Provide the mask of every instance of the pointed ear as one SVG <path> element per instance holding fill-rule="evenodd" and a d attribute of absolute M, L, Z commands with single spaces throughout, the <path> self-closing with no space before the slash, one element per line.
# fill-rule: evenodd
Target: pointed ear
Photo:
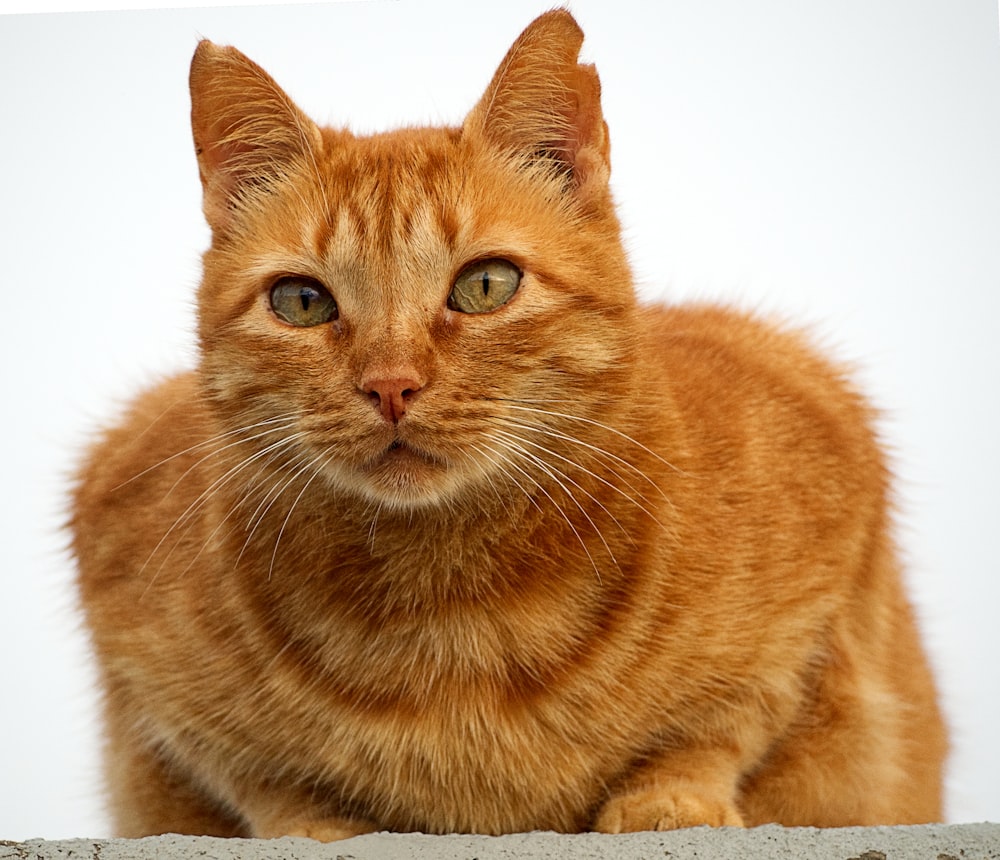
<path fill-rule="evenodd" d="M 600 83 L 595 67 L 577 62 L 584 34 L 569 12 L 559 9 L 543 14 L 528 26 L 509 50 L 481 100 L 467 118 L 463 127 L 466 132 L 477 133 L 493 145 L 529 162 L 546 161 L 571 182 L 578 194 L 606 189 L 610 171 L 610 142 L 600 103 Z"/>
<path fill-rule="evenodd" d="M 231 226 L 234 212 L 246 207 L 272 184 L 285 176 L 321 148 L 321 135 L 315 124 L 299 110 L 266 72 L 234 48 L 217 46 L 204 39 L 197 47 L 190 70 L 190 87 L 192 106 L 192 128 L 203 190 L 203 207 L 206 218 L 213 231 L 224 232 Z"/>

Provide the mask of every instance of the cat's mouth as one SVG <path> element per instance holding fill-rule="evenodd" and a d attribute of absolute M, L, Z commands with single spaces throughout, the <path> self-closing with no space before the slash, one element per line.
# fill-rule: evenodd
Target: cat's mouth
<path fill-rule="evenodd" d="M 367 492 L 381 501 L 404 505 L 423 504 L 436 498 L 443 485 L 451 480 L 450 468 L 444 460 L 409 442 L 398 437 L 358 466 L 358 473 Z"/>
<path fill-rule="evenodd" d="M 412 457 L 416 457 L 425 460 L 429 462 L 438 463 L 437 459 L 414 447 L 401 439 L 397 438 L 391 442 L 387 449 L 383 453 L 383 457 L 393 457 L 401 459 Z"/>
<path fill-rule="evenodd" d="M 419 479 L 423 469 L 440 470 L 446 468 L 445 462 L 431 454 L 397 437 L 389 445 L 363 465 L 362 470 L 370 475 L 386 469 L 392 469 L 398 472 L 412 472 L 412 478 Z"/>

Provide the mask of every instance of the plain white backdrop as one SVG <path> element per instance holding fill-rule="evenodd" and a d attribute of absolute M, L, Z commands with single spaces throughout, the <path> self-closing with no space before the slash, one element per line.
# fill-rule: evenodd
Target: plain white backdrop
<path fill-rule="evenodd" d="M 953 729 L 954 749 L 948 782 L 950 821 L 1000 820 L 1000 549 L 997 496 L 1000 476 L 1000 36 L 994 0 L 663 0 L 578 0 L 570 5 L 587 33 L 584 56 L 599 65 L 612 141 L 614 185 L 642 293 L 651 300 L 713 298 L 755 307 L 810 325 L 834 354 L 857 363 L 859 379 L 885 413 L 882 428 L 899 474 L 899 539 Z M 96 700 L 86 644 L 75 613 L 71 566 L 60 530 L 68 475 L 87 434 L 139 386 L 194 361 L 192 300 L 207 235 L 188 124 L 187 65 L 199 37 L 236 45 L 267 68 L 296 101 L 318 121 L 370 132 L 399 124 L 458 123 L 478 97 L 513 38 L 553 0 L 507 0 L 503 3 L 376 1 L 295 6 L 2 16 L 0 20 L 0 294 L 3 298 L 0 560 L 0 839 L 110 835 L 100 802 Z"/>

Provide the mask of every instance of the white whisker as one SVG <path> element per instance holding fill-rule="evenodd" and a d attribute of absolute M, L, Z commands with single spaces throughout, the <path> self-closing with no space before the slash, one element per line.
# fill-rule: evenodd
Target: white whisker
<path fill-rule="evenodd" d="M 311 484 L 322 472 L 322 468 L 316 468 L 297 495 L 290 506 L 276 537 L 268 571 L 268 581 L 272 576 L 280 543 L 286 527 L 296 507 Z M 325 455 L 320 455 L 300 468 L 285 486 L 287 487 L 305 471 L 322 463 L 325 459 Z"/>
<path fill-rule="evenodd" d="M 369 547 L 369 551 L 373 553 L 375 548 L 376 540 L 376 532 L 378 520 L 383 508 L 381 501 L 375 508 L 370 524 L 367 542 Z"/>
<path fill-rule="evenodd" d="M 617 487 L 602 477 L 592 472 L 576 462 L 560 455 L 544 446 L 526 439 L 508 434 L 503 431 L 498 431 L 519 447 L 523 445 L 528 445 L 547 455 L 558 459 L 575 468 L 579 469 L 596 480 L 606 485 L 629 501 L 652 518 L 651 514 L 641 505 Z M 597 498 L 585 488 L 580 485 L 561 469 L 558 469 L 558 473 L 588 497 L 615 523 L 625 536 L 632 540 L 630 533 L 610 510 Z M 540 464 L 545 462 L 543 458 L 527 452 L 522 448 L 525 454 Z M 557 469 L 552 464 L 545 463 L 546 468 Z"/>
<path fill-rule="evenodd" d="M 569 483 L 588 497 L 616 523 L 620 529 L 627 534 L 626 530 L 602 503 L 583 487 L 564 472 L 535 454 L 529 451 L 520 443 L 524 440 L 503 431 L 496 431 L 494 438 L 500 437 L 509 448 L 517 452 L 521 457 L 535 465 L 551 478 L 577 507 L 593 529 L 614 565 L 618 568 L 618 563 L 600 528 L 570 489 L 568 489 L 564 481 Z"/>
<path fill-rule="evenodd" d="M 132 482 L 178 458 L 203 448 L 211 446 L 224 439 L 279 422 L 280 426 L 257 436 L 250 437 L 243 441 L 250 441 L 272 432 L 279 432 L 294 424 L 295 412 L 290 414 L 269 419 L 222 433 L 191 446 L 167 457 L 137 473 L 122 483 L 112 488 L 112 492 L 116 491 Z"/>
<path fill-rule="evenodd" d="M 478 463 L 479 471 L 481 475 L 495 495 L 499 504 L 503 507 L 509 518 L 513 521 L 516 519 L 515 514 L 510 508 L 504 496 L 496 485 L 488 469 L 483 468 L 481 463 Z M 474 443 L 470 443 L 471 447 L 485 459 L 490 459 L 487 452 Z"/>
<path fill-rule="evenodd" d="M 251 436 L 242 438 L 213 450 L 196 461 L 181 474 L 165 495 L 169 496 L 176 488 L 190 473 L 212 457 L 218 456 L 226 451 L 244 444 L 248 444 L 270 435 L 287 430 L 295 422 L 289 421 L 288 423 Z M 298 436 L 305 435 L 299 432 Z"/>
<path fill-rule="evenodd" d="M 574 459 L 565 456 L 544 445 L 521 436 L 514 436 L 519 442 L 528 445 L 577 469 L 604 485 L 631 503 L 662 528 L 666 528 L 645 504 L 649 500 L 616 470 L 609 468 L 610 474 L 621 481 L 625 486 L 638 496 L 641 502 L 614 483 L 603 476 L 593 471 Z M 572 442 L 579 441 L 561 434 L 554 434 L 538 428 L 516 422 L 503 421 L 504 425 L 532 432 L 539 432 L 547 436 L 552 436 Z M 611 517 L 627 536 L 628 532 L 603 504 L 591 496 Z M 642 473 L 638 473 L 644 477 L 655 487 L 658 486 Z M 585 447 L 601 451 L 589 445 Z M 634 471 L 640 471 L 631 466 Z"/>
<path fill-rule="evenodd" d="M 543 485 L 512 458 L 492 446 L 482 443 L 485 448 L 493 453 L 509 466 L 515 469 L 529 481 L 549 500 L 573 533 L 582 548 L 595 572 L 599 582 L 603 581 L 598 566 L 581 535 L 564 510 Z M 515 484 L 531 498 L 524 488 L 517 481 L 512 479 Z"/>
<path fill-rule="evenodd" d="M 567 413 L 524 406 L 510 401 L 504 400 L 508 408 L 519 410 L 552 417 L 581 422 L 604 430 L 613 434 L 642 450 L 678 474 L 687 476 L 687 474 L 639 441 L 611 426 L 592 419 Z"/>
<path fill-rule="evenodd" d="M 141 574 L 156 555 L 170 536 L 178 529 L 191 524 L 195 515 L 218 490 L 255 462 L 270 455 L 284 447 L 289 447 L 305 433 L 297 433 L 269 445 L 241 461 L 217 478 L 191 502 L 181 515 L 177 517 L 157 543 L 137 573 Z M 174 551 L 172 547 L 157 569 L 157 575 Z M 147 586 L 147 590 L 156 579 L 155 575 Z"/>
<path fill-rule="evenodd" d="M 282 483 L 283 473 L 290 469 L 296 468 L 307 456 L 303 451 L 295 455 L 285 468 L 280 468 L 276 479 L 270 488 L 266 491 L 247 521 L 244 530 L 252 533 L 264 518 L 276 499 L 281 495 L 295 476 Z M 266 461 L 258 472 L 266 471 L 271 464 Z M 246 498 L 248 501 L 250 493 L 248 493 Z"/>
<path fill-rule="evenodd" d="M 491 447 L 481 444 L 475 444 L 474 442 L 472 446 L 481 454 L 488 457 L 491 455 L 497 459 L 493 460 L 499 465 L 506 478 L 517 487 L 529 502 L 542 514 L 542 509 L 532 494 L 527 491 L 521 484 L 502 468 L 504 464 L 509 464 L 509 458 L 501 454 Z"/>
<path fill-rule="evenodd" d="M 233 566 L 238 566 L 251 543 L 258 529 L 273 506 L 284 492 L 297 478 L 302 470 L 295 471 L 291 478 L 285 478 L 284 472 L 294 468 L 307 457 L 304 453 L 299 453 L 283 470 L 279 470 L 276 478 L 270 488 L 266 491 L 244 527 L 244 531 L 248 533 Z"/>
<path fill-rule="evenodd" d="M 567 433 L 561 432 L 545 425 L 529 424 L 514 420 L 505 416 L 498 418 L 507 426 L 540 434 L 582 447 L 594 455 L 626 468 L 642 479 L 659 492 L 662 497 L 669 501 L 660 486 L 643 471 L 627 460 L 603 448 L 580 439 Z M 643 494 L 620 473 L 615 470 L 611 469 L 614 474 L 643 499 Z"/>

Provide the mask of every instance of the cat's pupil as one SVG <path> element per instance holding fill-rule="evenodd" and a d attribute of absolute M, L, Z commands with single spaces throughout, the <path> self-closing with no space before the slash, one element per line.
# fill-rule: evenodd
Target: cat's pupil
<path fill-rule="evenodd" d="M 482 283 L 483 295 L 486 296 L 488 295 L 490 287 L 490 278 L 488 272 L 484 272 L 482 276 Z"/>
<path fill-rule="evenodd" d="M 303 289 L 300 293 L 300 299 L 303 311 L 308 311 L 310 306 L 311 301 L 314 296 L 313 290 Z"/>

